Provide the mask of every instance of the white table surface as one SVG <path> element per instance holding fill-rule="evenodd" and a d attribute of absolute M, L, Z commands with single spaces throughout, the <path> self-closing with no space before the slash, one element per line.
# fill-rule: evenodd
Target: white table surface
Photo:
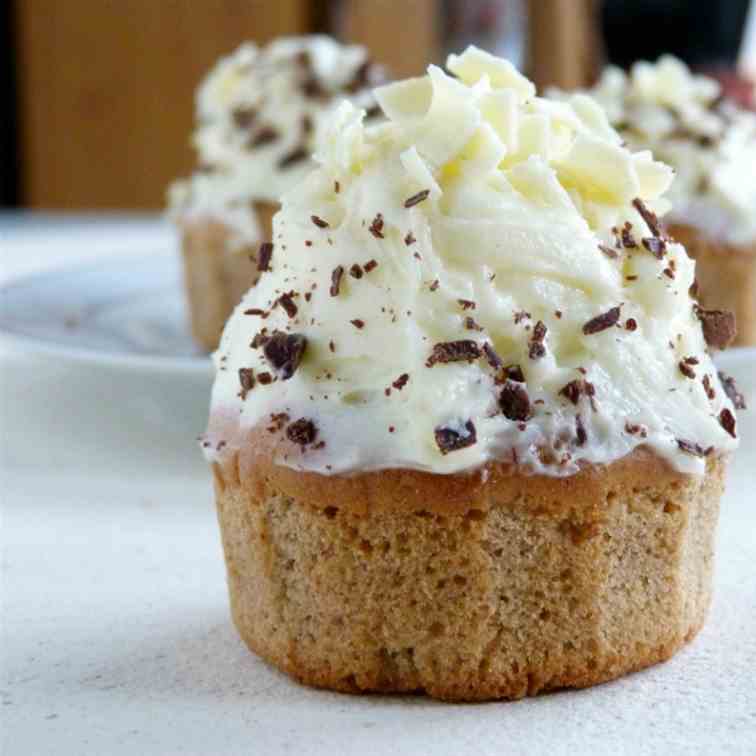
<path fill-rule="evenodd" d="M 709 621 L 697 640 L 668 663 L 594 689 L 553 694 L 514 703 L 448 706 L 419 697 L 356 697 L 313 691 L 296 685 L 246 652 L 231 626 L 209 476 L 190 438 L 185 445 L 162 444 L 130 417 L 103 428 L 97 402 L 118 402 L 120 396 L 75 394 L 81 378 L 73 368 L 7 352 L 2 354 L 0 397 L 3 579 L 2 590 L 2 754 L 9 754 L 407 754 L 645 754 L 756 754 L 756 423 L 748 420 L 742 452 L 735 461 L 720 523 L 716 596 Z M 172 250 L 171 232 L 158 221 L 89 218 L 82 221 L 0 217 L 0 279 L 84 259 Z"/>

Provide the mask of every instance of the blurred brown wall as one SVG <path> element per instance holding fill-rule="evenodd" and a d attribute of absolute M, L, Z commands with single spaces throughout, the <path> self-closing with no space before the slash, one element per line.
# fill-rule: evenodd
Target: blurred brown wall
<path fill-rule="evenodd" d="M 17 30 L 20 150 L 22 203 L 35 208 L 160 208 L 164 203 L 165 186 L 174 178 L 190 171 L 193 159 L 189 144 L 195 85 L 215 60 L 246 39 L 265 41 L 278 35 L 308 32 L 314 5 L 304 0 L 17 0 L 15 11 Z"/>
<path fill-rule="evenodd" d="M 279 35 L 310 33 L 331 28 L 342 37 L 365 44 L 399 76 L 421 72 L 438 43 L 437 19 L 442 0 L 152 0 L 15 0 L 17 54 L 21 204 L 35 208 L 72 209 L 155 209 L 164 206 L 166 186 L 176 177 L 189 173 L 194 162 L 189 140 L 193 119 L 193 97 L 196 84 L 218 57 L 229 52 L 244 40 L 267 41 Z"/>

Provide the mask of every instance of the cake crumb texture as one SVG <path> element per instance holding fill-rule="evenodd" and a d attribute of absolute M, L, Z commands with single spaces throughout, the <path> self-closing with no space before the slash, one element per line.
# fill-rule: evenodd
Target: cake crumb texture
<path fill-rule="evenodd" d="M 568 479 L 523 476 L 492 470 L 468 507 L 458 501 L 434 503 L 434 485 L 455 488 L 454 476 L 413 475 L 414 487 L 404 499 L 386 498 L 376 483 L 365 485 L 358 475 L 345 480 L 295 472 L 260 461 L 246 477 L 232 465 L 215 467 L 216 497 L 225 553 L 233 619 L 245 643 L 257 654 L 304 684 L 348 692 L 421 692 L 446 700 L 515 699 L 562 687 L 587 687 L 665 660 L 696 635 L 704 621 L 711 597 L 713 543 L 725 468 L 724 457 L 709 458 L 705 476 L 682 475 L 641 449 L 608 467 L 593 466 Z M 379 472 L 387 490 L 396 491 L 405 470 Z"/>

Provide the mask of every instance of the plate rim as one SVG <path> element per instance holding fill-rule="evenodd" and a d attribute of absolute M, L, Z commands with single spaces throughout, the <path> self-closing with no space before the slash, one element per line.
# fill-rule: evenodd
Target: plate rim
<path fill-rule="evenodd" d="M 136 372 L 165 372 L 212 376 L 213 370 L 211 355 L 181 356 L 159 356 L 140 353 L 109 352 L 83 347 L 65 346 L 9 330 L 0 321 L 0 345 L 28 354 L 60 358 L 79 363 L 130 370 Z M 11 291 L 32 285 L 37 281 L 74 274 L 78 271 L 91 273 L 122 265 L 127 262 L 131 266 L 138 266 L 146 262 L 158 260 L 175 264 L 176 258 L 173 252 L 162 252 L 136 256 L 129 254 L 119 255 L 113 259 L 95 262 L 90 261 L 68 265 L 64 264 L 43 270 L 12 277 L 0 284 L 0 301 Z"/>

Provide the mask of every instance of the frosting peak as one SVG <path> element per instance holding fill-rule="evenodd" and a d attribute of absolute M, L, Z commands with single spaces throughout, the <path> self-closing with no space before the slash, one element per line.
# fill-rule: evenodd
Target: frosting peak
<path fill-rule="evenodd" d="M 711 78 L 692 74 L 685 64 L 671 56 L 663 56 L 655 63 L 637 62 L 628 75 L 616 67 L 608 67 L 591 93 L 605 109 L 611 121 L 632 148 L 651 149 L 654 155 L 673 166 L 677 174 L 669 196 L 674 209 L 670 216 L 673 220 L 699 228 L 713 237 L 739 244 L 748 243 L 756 238 L 756 115 L 740 108 L 733 102 L 721 99 L 720 85 Z"/>
<path fill-rule="evenodd" d="M 244 43 L 233 53 L 219 60 L 200 85 L 196 98 L 197 128 L 192 138 L 200 166 L 191 179 L 175 184 L 171 193 L 171 203 L 176 210 L 221 217 L 248 240 L 257 238 L 258 233 L 250 207 L 253 202 L 277 203 L 281 194 L 297 184 L 313 167 L 312 157 L 323 122 L 345 96 L 358 105 L 372 110 L 375 104 L 369 88 L 383 78 L 380 69 L 369 61 L 367 51 L 362 46 L 342 45 L 326 36 L 280 38 L 261 49 L 252 43 Z"/>
<path fill-rule="evenodd" d="M 330 474 L 402 466 L 445 474 L 474 468 L 493 460 L 507 460 L 538 473 L 569 476 L 583 463 L 609 463 L 646 443 L 682 471 L 703 472 L 705 452 L 734 449 L 731 406 L 709 357 L 689 289 L 695 268 L 681 246 L 663 237 L 654 213 L 663 211 L 672 171 L 646 152 L 630 153 L 593 99 L 579 94 L 562 103 L 535 97 L 532 85 L 507 62 L 471 47 L 447 62 L 451 75 L 431 65 L 426 76 L 382 87 L 375 94 L 389 121 L 366 128 L 363 111 L 342 103 L 325 131 L 318 156 L 319 167 L 285 197 L 275 221 L 272 267 L 246 296 L 227 325 L 218 353 L 208 448 L 232 451 L 246 430 L 268 425 L 279 442 L 279 463 Z"/>

